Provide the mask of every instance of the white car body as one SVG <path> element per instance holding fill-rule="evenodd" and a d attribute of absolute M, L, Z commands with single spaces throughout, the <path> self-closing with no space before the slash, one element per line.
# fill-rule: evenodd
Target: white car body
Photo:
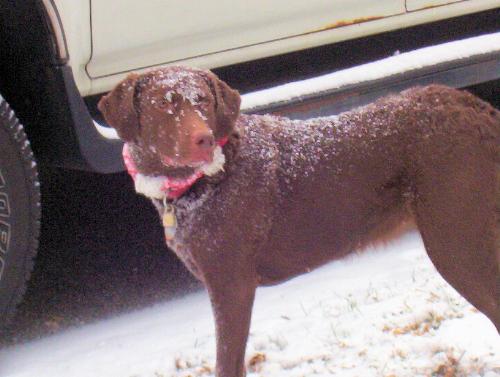
<path fill-rule="evenodd" d="M 54 0 L 61 19 L 69 52 L 70 62 L 77 86 L 82 96 L 101 93 L 109 90 L 130 71 L 139 71 L 165 64 L 185 64 L 205 68 L 213 68 L 269 56 L 350 39 L 494 8 L 500 5 L 499 0 L 336 0 L 310 0 L 306 2 L 298 0 L 263 0 L 243 1 L 225 0 L 197 2 L 193 0 L 120 0 Z"/>

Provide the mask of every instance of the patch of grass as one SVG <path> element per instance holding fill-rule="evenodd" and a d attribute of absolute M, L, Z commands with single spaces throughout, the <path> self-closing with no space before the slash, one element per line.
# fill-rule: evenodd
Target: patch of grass
<path fill-rule="evenodd" d="M 422 319 L 401 327 L 396 327 L 392 328 L 386 324 L 383 329 L 384 332 L 391 332 L 395 335 L 403 335 L 411 333 L 411 334 L 420 336 L 426 334 L 432 329 L 434 330 L 440 328 L 441 324 L 446 318 L 431 311 Z"/>
<path fill-rule="evenodd" d="M 432 372 L 431 377 L 459 377 L 458 373 L 459 359 L 457 359 L 450 354 L 447 354 L 447 359 L 442 363 L 437 366 Z"/>
<path fill-rule="evenodd" d="M 257 352 L 249 359 L 247 366 L 248 371 L 256 373 L 260 372 L 262 369 L 263 364 L 267 359 L 267 357 L 265 353 Z"/>

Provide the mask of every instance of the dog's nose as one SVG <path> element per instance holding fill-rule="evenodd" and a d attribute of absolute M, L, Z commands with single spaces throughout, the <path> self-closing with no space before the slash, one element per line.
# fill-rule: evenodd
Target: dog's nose
<path fill-rule="evenodd" d="M 201 133 L 196 133 L 193 137 L 193 143 L 197 150 L 204 150 L 211 151 L 214 147 L 215 143 L 215 139 L 213 135 L 210 133 L 203 132 Z"/>
<path fill-rule="evenodd" d="M 194 160 L 201 161 L 209 163 L 213 161 L 213 153 L 215 146 L 215 140 L 214 136 L 210 133 L 206 132 L 198 132 L 192 135 L 193 150 L 192 157 Z"/>

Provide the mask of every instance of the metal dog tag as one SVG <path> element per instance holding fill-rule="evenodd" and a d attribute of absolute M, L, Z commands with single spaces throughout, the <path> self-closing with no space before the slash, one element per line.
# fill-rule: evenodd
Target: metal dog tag
<path fill-rule="evenodd" d="M 166 204 L 164 212 L 162 217 L 162 221 L 164 229 L 165 237 L 167 241 L 171 241 L 174 238 L 177 226 L 177 219 L 175 213 L 175 208 L 174 206 L 170 204 Z"/>

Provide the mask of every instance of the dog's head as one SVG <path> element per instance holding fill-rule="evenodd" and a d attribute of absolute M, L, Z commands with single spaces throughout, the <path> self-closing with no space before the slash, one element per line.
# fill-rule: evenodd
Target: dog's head
<path fill-rule="evenodd" d="M 148 147 L 165 165 L 173 167 L 195 167 L 212 162 L 217 142 L 231 133 L 239 113 L 240 97 L 237 91 L 232 89 L 211 72 L 183 67 L 168 67 L 150 71 L 141 75 L 131 74 L 100 100 L 98 106 L 109 125 L 116 129 L 120 138 L 126 142 L 131 142 Z"/>

